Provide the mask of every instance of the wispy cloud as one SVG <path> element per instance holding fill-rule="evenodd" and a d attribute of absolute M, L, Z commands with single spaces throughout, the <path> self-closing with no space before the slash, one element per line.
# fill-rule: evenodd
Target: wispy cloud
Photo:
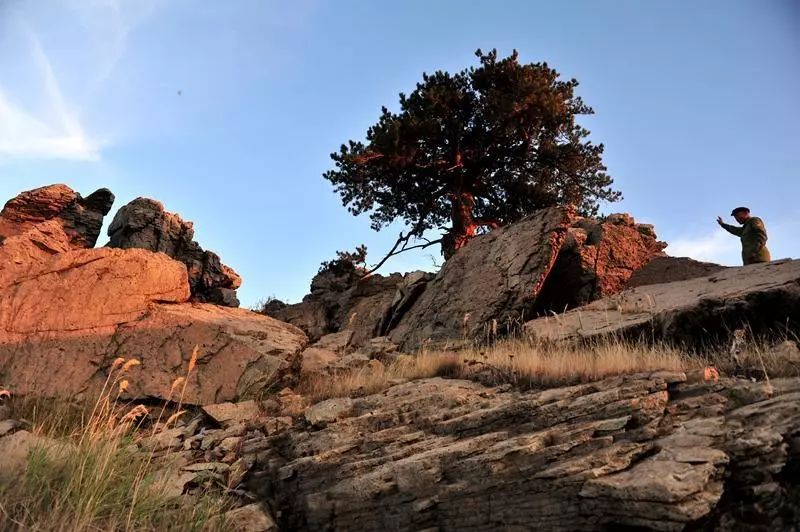
<path fill-rule="evenodd" d="M 24 74 L 25 83 L 21 84 L 11 73 L 0 71 L 0 160 L 11 158 L 36 158 L 96 161 L 101 159 L 102 149 L 110 143 L 98 130 L 98 123 L 86 123 L 86 112 L 91 113 L 92 98 L 110 76 L 125 53 L 128 37 L 132 30 L 149 16 L 164 0 L 140 0 L 129 2 L 114 0 L 70 0 L 61 6 L 62 11 L 38 10 L 34 4 L 16 3 L 16 10 L 4 12 L 5 24 L 0 24 L 0 30 L 13 32 L 13 38 L 6 41 L 11 47 L 8 56 Z M 48 32 L 54 31 L 53 20 L 76 23 L 72 29 L 79 32 L 82 43 L 69 42 L 87 52 L 79 62 L 55 63 L 43 42 L 48 42 Z M 59 72 L 83 83 L 64 84 Z M 72 89 L 72 94 L 64 90 L 65 86 Z"/>
<path fill-rule="evenodd" d="M 30 56 L 43 90 L 42 112 L 38 115 L 18 106 L 11 102 L 0 85 L 0 156 L 56 158 L 84 160 L 98 160 L 100 156 L 98 143 L 87 136 L 76 113 L 65 100 L 58 80 L 54 72 L 52 65 L 39 40 L 33 32 L 28 31 L 30 44 Z"/>

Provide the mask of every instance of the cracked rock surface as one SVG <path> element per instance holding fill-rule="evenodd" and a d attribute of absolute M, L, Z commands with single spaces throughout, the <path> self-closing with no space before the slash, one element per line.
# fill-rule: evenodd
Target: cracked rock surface
<path fill-rule="evenodd" d="M 786 530 L 800 520 L 797 435 L 800 430 L 800 379 L 775 380 L 769 385 L 738 381 L 691 383 L 678 371 L 610 378 L 599 382 L 536 392 L 506 391 L 460 380 L 426 379 L 395 386 L 380 394 L 354 399 L 328 401 L 308 408 L 306 420 L 268 437 L 247 481 L 250 488 L 271 506 L 282 530 L 683 530 Z"/>

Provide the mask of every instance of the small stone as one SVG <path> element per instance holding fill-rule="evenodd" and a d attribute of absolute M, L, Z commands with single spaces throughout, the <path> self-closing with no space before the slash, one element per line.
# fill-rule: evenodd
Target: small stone
<path fill-rule="evenodd" d="M 336 398 L 327 400 L 308 407 L 305 412 L 305 418 L 313 425 L 322 425 L 336 421 L 345 417 L 349 414 L 353 406 L 353 399 L 346 398 Z"/>
<path fill-rule="evenodd" d="M 264 508 L 259 503 L 254 503 L 225 513 L 225 523 L 232 532 L 276 532 L 278 528 L 274 520 Z"/>
<path fill-rule="evenodd" d="M 203 406 L 203 411 L 218 423 L 225 425 L 230 425 L 236 423 L 240 423 L 257 418 L 261 412 L 259 406 L 254 400 L 249 400 L 236 403 L 228 402 Z"/>
<path fill-rule="evenodd" d="M 227 454 L 227 453 L 231 453 L 237 449 L 242 441 L 242 437 L 229 437 L 224 439 L 219 443 L 218 448 Z"/>

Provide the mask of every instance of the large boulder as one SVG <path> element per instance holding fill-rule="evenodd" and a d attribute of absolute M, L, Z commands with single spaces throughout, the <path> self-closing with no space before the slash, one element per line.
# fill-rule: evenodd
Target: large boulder
<path fill-rule="evenodd" d="M 0 214 L 0 241 L 25 232 L 44 222 L 55 220 L 68 237 L 70 246 L 74 248 L 89 248 L 94 247 L 101 231 L 104 216 L 109 212 L 115 197 L 108 189 L 102 188 L 84 198 L 66 185 L 56 184 L 24 192 L 7 202 Z"/>
<path fill-rule="evenodd" d="M 321 271 L 312 281 L 310 294 L 299 304 L 287 305 L 274 301 L 264 306 L 264 313 L 300 327 L 314 341 L 327 334 L 348 330 L 353 331 L 352 346 L 364 346 L 370 338 L 388 336 L 404 350 L 415 350 L 428 341 L 437 343 L 492 338 L 499 334 L 518 333 L 526 317 L 563 311 L 620 291 L 634 273 L 655 258 L 663 256 L 664 242 L 659 242 L 651 225 L 637 224 L 628 214 L 613 214 L 601 219 L 576 217 L 569 209 L 554 207 L 541 210 L 518 222 L 473 239 L 450 258 L 437 275 L 421 272 L 385 276 L 373 275 L 358 280 L 329 271 Z"/>
<path fill-rule="evenodd" d="M 539 295 L 534 313 L 539 314 L 559 313 L 621 291 L 632 275 L 655 258 L 663 256 L 666 243 L 658 241 L 652 225 L 638 224 L 629 214 L 613 214 L 601 219 L 578 218 L 568 230 L 564 243 L 559 251 L 556 261 Z"/>
<path fill-rule="evenodd" d="M 693 382 L 681 371 L 615 377 L 599 382 L 540 391 L 506 391 L 460 380 L 428 379 L 409 382 L 367 397 L 332 399 L 307 408 L 304 422 L 267 438 L 256 447 L 260 453 L 246 484 L 275 511 L 283 530 L 589 530 L 791 530 L 800 518 L 798 470 L 800 421 L 800 379 L 773 379 L 772 384 L 743 381 Z"/>
<path fill-rule="evenodd" d="M 178 215 L 166 211 L 160 202 L 146 198 L 138 198 L 119 209 L 108 229 L 109 240 L 108 247 L 126 249 L 137 248 L 164 253 L 186 265 L 189 276 L 189 282 L 193 299 L 200 302 L 207 302 L 225 306 L 238 307 L 239 303 L 235 291 L 241 284 L 241 278 L 235 271 L 223 264 L 217 254 L 204 250 L 194 239 L 194 231 L 192 222 L 186 222 Z"/>
<path fill-rule="evenodd" d="M 800 329 L 800 260 L 783 260 L 722 270 L 713 275 L 675 282 L 640 286 L 554 317 L 534 319 L 525 325 L 526 332 L 538 339 L 558 341 L 567 340 L 583 340 L 602 336 L 617 335 L 649 339 L 664 339 L 681 344 L 699 347 L 712 345 L 719 339 L 728 337 L 730 331 L 744 326 L 756 333 L 795 330 Z"/>
<path fill-rule="evenodd" d="M 485 335 L 498 328 L 507 329 L 520 321 L 526 310 L 532 309 L 568 233 L 573 218 L 567 210 L 555 207 L 541 210 L 519 222 L 475 238 L 448 260 L 433 280 L 429 282 L 422 292 L 389 333 L 390 338 L 406 350 L 416 349 L 428 340 L 435 342 L 465 338 L 471 339 Z"/>

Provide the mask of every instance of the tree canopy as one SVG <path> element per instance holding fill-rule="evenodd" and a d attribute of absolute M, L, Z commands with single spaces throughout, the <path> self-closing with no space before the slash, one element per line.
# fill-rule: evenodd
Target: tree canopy
<path fill-rule="evenodd" d="M 334 185 L 343 202 L 354 215 L 369 213 L 374 230 L 403 219 L 408 229 L 389 254 L 441 241 L 445 259 L 477 233 L 514 222 L 538 209 L 554 205 L 573 205 L 584 214 L 596 214 L 599 200 L 617 201 L 622 195 L 611 188 L 613 181 L 602 162 L 603 145 L 588 141 L 589 131 L 576 122 L 576 116 L 594 113 L 575 93 L 576 79 L 565 81 L 546 63 L 520 64 L 516 50 L 509 57 L 498 59 L 496 49 L 486 54 L 478 50 L 479 65 L 453 74 L 442 71 L 424 75 L 412 93 L 399 95 L 399 113 L 391 112 L 384 106 L 377 122 L 367 130 L 366 142 L 351 140 L 331 155 L 336 167 L 323 175 Z M 409 243 L 433 228 L 444 232 L 442 239 L 409 247 Z"/>

